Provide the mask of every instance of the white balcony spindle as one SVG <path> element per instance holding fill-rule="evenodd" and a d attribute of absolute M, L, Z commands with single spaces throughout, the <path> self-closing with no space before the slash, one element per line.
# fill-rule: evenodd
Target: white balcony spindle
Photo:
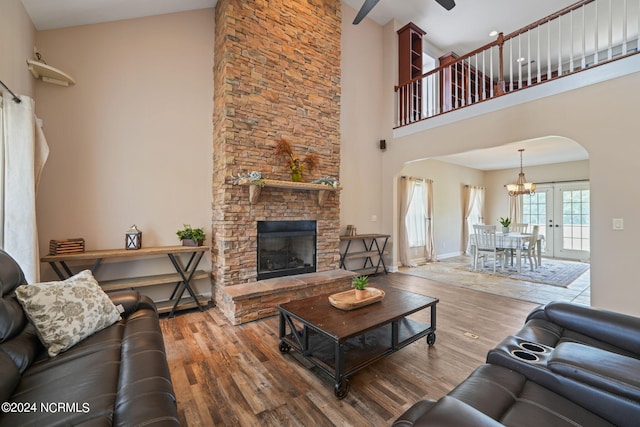
<path fill-rule="evenodd" d="M 593 32 L 594 38 L 593 45 L 594 43 L 593 63 L 594 65 L 598 64 L 600 57 L 599 53 L 600 49 L 600 42 L 598 39 L 598 35 L 600 27 L 598 25 L 598 3 L 594 3 L 593 12 L 593 19 L 595 23 L 595 31 Z"/>
<path fill-rule="evenodd" d="M 570 43 L 569 48 L 570 46 L 569 55 L 569 73 L 570 73 L 574 71 L 574 38 L 573 17 L 573 11 L 569 13 L 569 26 L 570 32 L 569 30 L 570 38 Z"/>
<path fill-rule="evenodd" d="M 623 36 L 622 45 L 622 55 L 626 55 L 627 53 L 627 0 L 623 0 L 623 5 L 622 26 L 622 38 Z"/>
<path fill-rule="evenodd" d="M 558 76 L 562 76 L 562 19 L 560 16 L 558 19 Z"/>
<path fill-rule="evenodd" d="M 547 79 L 551 79 L 552 77 L 552 70 L 551 65 L 552 61 L 551 48 L 551 23 L 547 23 L 547 56 Z"/>
<path fill-rule="evenodd" d="M 608 35 L 607 52 L 608 50 L 607 60 L 611 60 L 613 56 L 613 46 L 612 37 L 613 21 L 612 6 L 612 2 L 613 1 L 609 0 L 609 16 Z"/>
<path fill-rule="evenodd" d="M 586 45 L 585 47 L 586 39 L 586 27 L 585 18 L 586 10 L 583 6 L 582 11 L 582 37 L 581 64 L 581 68 L 586 68 Z"/>

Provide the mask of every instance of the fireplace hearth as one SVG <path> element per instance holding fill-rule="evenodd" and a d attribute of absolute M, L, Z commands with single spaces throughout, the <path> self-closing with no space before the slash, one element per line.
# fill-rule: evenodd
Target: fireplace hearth
<path fill-rule="evenodd" d="M 302 220 L 300 221 L 258 221 L 257 226 L 258 237 L 257 250 L 257 280 L 316 272 L 316 221 Z"/>

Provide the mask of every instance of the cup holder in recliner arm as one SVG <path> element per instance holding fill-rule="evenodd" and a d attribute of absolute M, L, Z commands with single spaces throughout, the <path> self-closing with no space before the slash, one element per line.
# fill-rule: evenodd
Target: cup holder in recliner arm
<path fill-rule="evenodd" d="M 510 351 L 512 352 L 510 353 L 515 357 L 522 360 L 530 362 L 536 362 L 540 360 L 538 356 L 532 352 L 518 349 Z"/>
<path fill-rule="evenodd" d="M 547 349 L 538 344 L 529 342 L 522 342 L 518 345 L 523 349 L 533 353 L 538 353 L 542 354 L 547 352 Z"/>

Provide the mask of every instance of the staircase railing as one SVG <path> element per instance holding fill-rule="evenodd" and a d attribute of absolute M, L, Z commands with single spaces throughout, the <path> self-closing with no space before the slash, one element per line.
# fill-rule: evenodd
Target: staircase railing
<path fill-rule="evenodd" d="M 396 87 L 396 127 L 400 127 L 568 75 L 638 53 L 640 26 L 640 0 L 583 0 L 507 35 L 500 33 L 495 41 L 459 57 L 453 53 L 441 58 L 440 66 Z"/>

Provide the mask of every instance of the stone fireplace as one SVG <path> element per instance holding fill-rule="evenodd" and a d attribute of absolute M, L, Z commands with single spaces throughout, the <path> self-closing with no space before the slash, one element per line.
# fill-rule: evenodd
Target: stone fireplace
<path fill-rule="evenodd" d="M 316 190 L 264 186 L 257 201 L 250 197 L 250 186 L 234 185 L 232 176 L 256 170 L 270 180 L 291 181 L 285 158 L 273 153 L 279 139 L 283 138 L 290 142 L 296 154 L 303 158 L 308 149 L 318 154 L 320 164 L 303 175 L 304 183 L 323 177 L 340 178 L 340 68 L 341 4 L 339 0 L 218 0 L 215 13 L 214 80 L 214 119 L 213 234 L 212 245 L 213 277 L 216 305 L 226 301 L 242 287 L 259 281 L 258 224 L 267 221 L 310 221 L 316 224 L 315 268 L 318 274 L 337 270 L 339 265 L 339 192 L 332 192 L 320 204 Z M 223 308 L 227 317 L 239 317 L 228 312 L 230 308 Z M 256 318 L 251 314 L 244 316 L 250 320 Z"/>

